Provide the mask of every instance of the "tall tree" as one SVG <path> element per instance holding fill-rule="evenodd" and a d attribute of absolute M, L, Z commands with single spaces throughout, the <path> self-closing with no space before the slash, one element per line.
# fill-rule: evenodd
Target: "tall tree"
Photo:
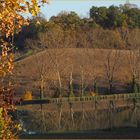
<path fill-rule="evenodd" d="M 107 7 L 100 7 L 98 8 L 94 6 L 90 9 L 90 16 L 96 23 L 101 25 L 102 27 L 106 27 L 107 25 L 106 26 L 107 22 L 107 18 L 108 19 L 107 15 L 107 11 L 108 11 Z"/>
<path fill-rule="evenodd" d="M 131 28 L 140 28 L 140 19 L 139 21 L 140 17 L 140 9 L 136 8 L 126 8 L 122 9 L 125 11 L 123 11 L 125 15 L 126 14 L 128 18 L 127 22 L 130 29 Z"/>
<path fill-rule="evenodd" d="M 51 17 L 50 21 L 52 21 L 60 25 L 65 29 L 74 29 L 79 26 L 81 25 L 82 21 L 79 16 L 75 12 L 71 11 L 72 12 L 63 12 L 59 13 L 55 18 L 55 16 Z"/>
<path fill-rule="evenodd" d="M 127 59 L 128 57 L 129 71 L 131 76 L 132 88 L 132 92 L 134 93 L 138 93 L 139 91 L 139 84 L 140 70 L 140 50 L 138 49 L 134 49 L 132 50 L 131 50 L 127 53 L 129 53 Z"/>
<path fill-rule="evenodd" d="M 108 93 L 111 94 L 112 92 L 114 82 L 115 78 L 115 75 L 120 65 L 120 50 L 108 50 L 107 55 L 106 53 L 106 58 L 104 64 L 105 76 L 108 82 Z"/>
<path fill-rule="evenodd" d="M 34 17 L 39 11 L 39 5 L 46 2 L 46 0 L 36 1 L 38 0 L 30 0 L 32 1 L 24 0 L 1 0 L 0 5 L 0 46 L 2 50 L 1 52 L 0 59 L 0 77 L 2 81 L 1 80 L 0 87 L 1 100 L 0 105 L 0 123 L 1 121 L 0 128 L 0 139 L 14 139 L 15 135 L 12 133 L 14 132 L 13 129 L 16 129 L 17 126 L 13 123 L 11 118 L 12 117 L 8 116 L 8 110 L 11 109 L 12 109 L 11 102 L 10 104 L 9 100 L 4 100 L 4 98 L 7 91 L 9 94 L 11 93 L 8 91 L 8 88 L 6 88 L 6 92 L 4 89 L 5 85 L 4 86 L 3 80 L 12 72 L 13 68 L 13 57 L 12 50 L 14 47 L 13 43 L 14 41 L 14 35 L 15 33 L 19 33 L 20 30 L 23 25 L 27 24 L 27 21 L 23 16 L 24 13 L 31 13 Z M 8 84 L 7 86 L 10 84 L 8 82 Z M 13 127 L 10 126 L 14 125 L 13 126 Z"/>
<path fill-rule="evenodd" d="M 122 27 L 124 24 L 127 18 L 127 16 L 121 12 L 120 8 L 115 6 L 110 6 L 108 9 L 108 15 L 107 13 L 108 21 L 108 25 L 106 25 L 110 28 Z"/>

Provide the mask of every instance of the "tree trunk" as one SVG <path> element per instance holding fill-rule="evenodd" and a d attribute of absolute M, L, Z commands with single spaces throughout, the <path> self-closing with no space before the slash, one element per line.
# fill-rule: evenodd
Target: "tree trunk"
<path fill-rule="evenodd" d="M 97 82 L 95 80 L 93 84 L 94 89 L 94 93 L 98 93 L 98 91 Z"/>
<path fill-rule="evenodd" d="M 81 97 L 85 96 L 84 95 L 84 80 L 83 71 L 82 69 L 81 76 Z"/>
<path fill-rule="evenodd" d="M 62 84 L 60 74 L 59 70 L 57 73 L 58 77 L 59 85 L 59 97 L 62 97 Z"/>
<path fill-rule="evenodd" d="M 42 75 L 41 74 L 41 78 L 40 91 L 40 99 L 43 99 L 44 97 L 44 80 Z"/>
<path fill-rule="evenodd" d="M 109 94 L 113 93 L 112 92 L 113 85 L 111 80 L 110 82 L 109 80 Z"/>
<path fill-rule="evenodd" d="M 74 97 L 73 86 L 73 73 L 71 71 L 70 78 L 70 93 L 69 97 Z"/>
<path fill-rule="evenodd" d="M 139 91 L 138 86 L 136 81 L 136 77 L 134 76 L 133 75 L 132 84 L 132 92 L 134 93 L 138 93 Z"/>

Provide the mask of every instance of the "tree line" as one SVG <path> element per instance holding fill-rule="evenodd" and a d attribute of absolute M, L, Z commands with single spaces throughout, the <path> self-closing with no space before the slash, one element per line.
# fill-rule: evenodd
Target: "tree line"
<path fill-rule="evenodd" d="M 111 48 L 128 49 L 132 49 L 137 47 L 140 45 L 140 41 L 137 36 L 140 36 L 140 9 L 136 8 L 130 8 L 126 6 L 118 6 L 120 7 L 112 6 L 108 7 L 110 8 L 104 7 L 97 7 L 93 6 L 90 10 L 90 18 L 80 18 L 77 13 L 73 12 L 61 12 L 56 16 L 52 16 L 48 22 L 41 14 L 29 20 L 29 26 L 24 26 L 21 31 L 19 35 L 15 37 L 15 45 L 21 51 L 27 51 L 33 48 L 27 43 L 30 42 L 33 44 L 37 43 L 37 48 L 33 49 L 39 49 L 43 48 L 42 45 L 45 45 L 46 48 L 49 48 L 50 44 L 49 43 L 51 39 L 50 34 L 56 37 L 56 40 L 63 42 L 62 47 L 68 47 L 68 48 L 72 47 L 81 48 L 85 47 L 85 40 L 86 42 L 86 46 L 90 48 Z"/>

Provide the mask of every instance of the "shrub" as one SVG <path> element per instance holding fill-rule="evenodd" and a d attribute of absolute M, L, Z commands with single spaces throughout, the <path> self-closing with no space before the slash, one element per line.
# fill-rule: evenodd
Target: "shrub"
<path fill-rule="evenodd" d="M 1 107 L 0 110 L 0 138 L 2 138 L 2 132 L 4 129 L 4 123 L 5 125 L 4 121 L 5 121 L 2 115 L 2 111 L 3 111 Z"/>
<path fill-rule="evenodd" d="M 25 91 L 25 93 L 23 95 L 22 99 L 25 100 L 32 100 L 32 91 Z"/>
<path fill-rule="evenodd" d="M 94 92 L 91 92 L 90 95 L 94 97 L 95 96 L 98 94 Z"/>

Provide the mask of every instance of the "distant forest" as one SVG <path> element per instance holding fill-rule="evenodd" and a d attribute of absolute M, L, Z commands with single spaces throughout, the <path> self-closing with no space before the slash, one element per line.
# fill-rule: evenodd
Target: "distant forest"
<path fill-rule="evenodd" d="M 19 52 L 27 52 L 31 50 L 34 51 L 41 50 L 47 48 L 52 48 L 56 47 L 61 48 L 82 48 L 86 47 L 91 48 L 103 48 L 134 49 L 140 47 L 140 9 L 136 8 L 131 8 L 127 6 L 123 6 L 115 7 L 117 6 L 103 7 L 98 7 L 92 6 L 89 12 L 91 17 L 87 18 L 80 18 L 77 13 L 73 12 L 61 12 L 56 16 L 52 16 L 48 22 L 41 14 L 31 19 L 29 26 L 24 26 L 18 36 L 15 35 L 15 45 Z"/>

